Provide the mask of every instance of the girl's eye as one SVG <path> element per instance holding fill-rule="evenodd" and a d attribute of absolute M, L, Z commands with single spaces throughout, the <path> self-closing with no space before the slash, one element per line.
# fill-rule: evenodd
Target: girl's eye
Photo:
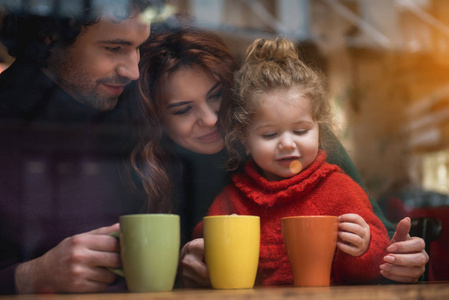
<path fill-rule="evenodd" d="M 266 133 L 268 134 L 264 134 L 260 135 L 262 136 L 262 138 L 266 139 L 270 139 L 275 137 L 277 134 L 278 133 Z"/>
<path fill-rule="evenodd" d="M 189 106 L 186 106 L 184 109 L 175 111 L 171 114 L 176 115 L 184 115 L 188 113 L 191 109 L 193 107 Z"/>
<path fill-rule="evenodd" d="M 302 130 L 298 130 L 294 131 L 293 130 L 294 134 L 300 135 L 304 134 L 308 132 L 308 130 L 304 129 Z"/>

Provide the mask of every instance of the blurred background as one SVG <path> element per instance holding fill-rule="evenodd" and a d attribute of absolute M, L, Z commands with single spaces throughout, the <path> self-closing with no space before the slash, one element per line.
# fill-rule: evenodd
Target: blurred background
<path fill-rule="evenodd" d="M 444 194 L 448 205 L 449 178 L 449 1 L 441 0 L 273 0 L 195 0 L 187 1 L 169 1 L 175 10 L 190 14 L 198 24 L 213 30 L 223 37 L 234 53 L 241 58 L 247 46 L 257 37 L 283 35 L 297 42 L 303 58 L 324 71 L 328 79 L 329 90 L 341 126 L 339 135 L 362 176 L 370 194 L 377 199 L 387 193 L 406 188 L 417 188 Z"/>
<path fill-rule="evenodd" d="M 334 105 L 340 127 L 337 133 L 364 180 L 369 195 L 377 200 L 389 219 L 395 222 L 404 216 L 417 217 L 429 216 L 438 218 L 443 224 L 443 235 L 449 223 L 449 1 L 444 0 L 204 0 L 167 0 L 166 17 L 172 14 L 184 14 L 199 26 L 212 30 L 222 37 L 235 55 L 241 60 L 247 46 L 256 38 L 282 35 L 295 41 L 303 59 L 325 73 L 328 81 L 329 93 Z M 86 0 L 0 0 L 0 6 L 17 9 L 26 9 L 42 15 L 53 13 L 56 8 L 62 12 L 68 4 L 83 6 Z M 441 239 L 433 245 L 432 251 L 439 251 L 446 262 L 433 266 L 434 279 L 449 279 L 449 239 Z M 0 70 L 8 66 L 12 61 L 0 43 Z M 90 0 L 91 4 L 101 5 L 105 0 Z"/>

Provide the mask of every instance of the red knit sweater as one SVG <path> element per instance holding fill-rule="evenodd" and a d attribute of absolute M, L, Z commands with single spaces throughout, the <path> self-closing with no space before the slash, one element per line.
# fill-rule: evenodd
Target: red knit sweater
<path fill-rule="evenodd" d="M 245 165 L 245 173 L 234 175 L 233 181 L 214 201 L 209 210 L 209 215 L 222 215 L 235 213 L 241 215 L 255 215 L 260 217 L 261 223 L 261 235 L 260 254 L 257 284 L 266 285 L 288 285 L 294 283 L 289 262 L 283 243 L 280 218 L 288 216 L 307 215 L 333 215 L 337 216 L 348 213 L 354 213 L 363 217 L 370 227 L 371 238 L 368 251 L 360 257 L 354 257 L 337 249 L 335 253 L 332 269 L 331 281 L 335 284 L 373 283 L 381 279 L 379 265 L 383 263 L 383 256 L 387 254 L 386 248 L 390 244 L 386 229 L 380 220 L 374 214 L 368 198 L 363 189 L 348 176 L 342 172 L 338 166 L 325 163 L 326 154 L 321 150 L 315 161 L 311 165 L 296 176 L 280 181 L 267 181 L 259 172 L 258 168 L 252 160 Z M 202 222 L 195 228 L 194 237 L 202 237 Z"/>

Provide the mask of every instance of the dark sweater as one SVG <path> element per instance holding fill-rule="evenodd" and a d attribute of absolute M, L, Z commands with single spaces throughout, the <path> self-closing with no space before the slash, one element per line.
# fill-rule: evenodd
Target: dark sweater
<path fill-rule="evenodd" d="M 101 113 L 76 101 L 57 86 L 34 65 L 16 62 L 0 75 L 0 136 L 2 143 L 0 152 L 0 293 L 15 293 L 14 274 L 16 266 L 20 263 L 40 256 L 69 236 L 116 223 L 120 215 L 139 212 L 145 197 L 125 182 L 123 163 L 127 158 L 132 144 L 130 129 L 123 121 L 121 107 L 111 112 Z"/>

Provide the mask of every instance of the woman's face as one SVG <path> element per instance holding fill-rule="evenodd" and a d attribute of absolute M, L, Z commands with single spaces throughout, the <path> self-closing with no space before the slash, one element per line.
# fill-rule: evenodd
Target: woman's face
<path fill-rule="evenodd" d="M 163 115 L 165 130 L 169 137 L 178 144 L 191 151 L 202 154 L 215 154 L 224 148 L 224 142 L 217 125 L 218 111 L 220 107 L 222 96 L 222 87 L 220 83 L 206 74 L 200 67 L 195 66 L 193 67 L 184 67 L 172 73 L 169 78 L 166 88 L 165 94 L 167 97 L 166 105 Z"/>

